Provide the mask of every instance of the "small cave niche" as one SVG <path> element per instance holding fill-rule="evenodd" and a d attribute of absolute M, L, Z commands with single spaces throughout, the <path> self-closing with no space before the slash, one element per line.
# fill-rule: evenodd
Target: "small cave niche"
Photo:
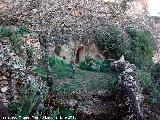
<path fill-rule="evenodd" d="M 85 47 L 82 46 L 78 47 L 78 48 L 76 52 L 76 60 L 75 58 L 76 63 L 82 62 L 81 61 L 83 57 L 84 52 L 84 48 Z"/>

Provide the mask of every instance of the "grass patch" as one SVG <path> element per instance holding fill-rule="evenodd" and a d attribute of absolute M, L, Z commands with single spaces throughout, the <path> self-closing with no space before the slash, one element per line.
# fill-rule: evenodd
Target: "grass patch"
<path fill-rule="evenodd" d="M 75 74 L 74 74 L 72 69 L 70 65 L 68 64 L 62 59 L 56 56 L 53 56 L 49 58 L 49 63 L 51 70 L 51 72 L 55 79 L 59 79 L 70 78 L 74 78 Z M 44 62 L 43 64 L 44 60 L 40 60 L 41 62 L 40 64 L 35 70 L 38 74 L 44 77 L 46 76 L 46 71 L 44 67 L 43 66 Z"/>
<path fill-rule="evenodd" d="M 80 63 L 79 66 L 80 69 L 89 71 L 100 72 L 105 73 L 110 72 L 111 64 L 111 63 L 112 62 L 108 61 L 103 62 L 105 61 L 100 61 L 89 58 L 85 60 Z"/>

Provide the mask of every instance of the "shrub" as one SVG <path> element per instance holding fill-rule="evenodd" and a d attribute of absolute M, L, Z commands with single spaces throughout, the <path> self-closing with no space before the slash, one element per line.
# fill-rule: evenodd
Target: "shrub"
<path fill-rule="evenodd" d="M 28 57 L 33 57 L 35 50 L 33 47 L 31 47 L 26 50 Z"/>
<path fill-rule="evenodd" d="M 2 41 L 4 37 L 9 37 L 11 41 L 11 45 L 13 45 L 11 47 L 17 55 L 18 54 L 21 52 L 22 38 L 21 38 L 24 34 L 29 33 L 29 30 L 25 29 L 27 28 L 20 27 L 19 29 L 15 30 L 13 30 L 9 28 L 0 28 L 0 41 Z"/>
<path fill-rule="evenodd" d="M 15 32 L 18 34 L 23 35 L 27 34 L 25 33 L 30 33 L 29 29 L 28 29 L 25 27 L 19 27 Z"/>
<path fill-rule="evenodd" d="M 158 63 L 156 64 L 155 64 L 151 70 L 151 75 L 154 80 L 160 80 L 160 64 Z"/>
<path fill-rule="evenodd" d="M 19 118 L 19 116 L 25 117 L 29 117 L 31 114 L 32 113 L 33 115 L 32 111 L 36 105 L 38 101 L 39 98 L 40 100 L 40 96 L 38 96 L 36 88 L 32 85 L 30 84 L 26 84 L 25 86 L 20 89 L 20 93 L 21 97 L 19 101 L 17 103 L 11 104 L 9 106 L 10 112 L 15 116 L 18 118 Z"/>
<path fill-rule="evenodd" d="M 11 42 L 12 47 L 11 45 L 11 47 L 17 55 L 18 54 L 19 54 L 21 50 L 22 40 L 21 36 L 18 34 L 12 34 L 11 38 L 10 36 Z"/>
<path fill-rule="evenodd" d="M 54 51 L 57 56 L 59 56 L 62 49 L 61 46 L 56 46 L 54 50 Z"/>
<path fill-rule="evenodd" d="M 123 34 L 121 30 L 113 26 L 108 27 L 105 31 L 97 31 L 96 34 L 96 42 L 98 47 L 101 52 L 105 57 L 107 59 L 118 59 L 122 56 L 121 55 L 125 54 L 125 53 L 128 49 L 129 42 L 128 40 Z"/>
<path fill-rule="evenodd" d="M 149 89 L 150 92 L 149 97 L 149 103 L 151 104 L 155 104 L 160 105 L 160 100 L 159 102 L 160 94 L 160 86 L 156 84 L 152 84 L 152 85 Z"/>
<path fill-rule="evenodd" d="M 58 57 L 54 56 L 49 58 L 49 63 L 51 67 L 52 71 L 53 75 L 54 73 L 55 78 L 60 78 L 58 79 L 67 78 L 73 78 L 74 76 L 74 74 L 70 64 L 68 64 L 62 59 Z"/>
<path fill-rule="evenodd" d="M 47 93 L 48 95 L 48 90 L 46 89 L 42 91 L 41 96 L 39 93 L 36 88 L 32 85 L 30 84 L 26 84 L 25 86 L 20 89 L 21 93 L 20 99 L 17 103 L 13 103 L 8 106 L 8 108 L 13 118 L 14 116 L 19 120 L 21 120 L 25 118 L 26 117 L 30 117 L 28 118 L 33 119 L 32 116 L 38 117 L 38 120 L 41 119 L 45 119 L 42 117 L 46 116 L 46 110 L 48 112 L 47 117 L 48 116 L 53 119 L 59 119 L 63 118 L 64 119 L 66 117 L 75 115 L 73 113 L 73 112 L 67 109 L 63 108 L 58 108 L 54 110 L 50 110 L 48 111 L 48 108 L 44 107 L 43 108 L 41 103 L 45 103 L 44 102 L 46 99 Z M 36 107 L 40 105 L 42 107 Z M 61 118 L 58 117 L 61 116 Z M 19 117 L 20 116 L 22 117 Z"/>
<path fill-rule="evenodd" d="M 13 32 L 11 29 L 7 28 L 1 28 L 0 30 L 0 34 L 1 38 L 0 39 L 3 39 L 5 37 L 12 37 L 10 36 L 14 33 Z"/>
<path fill-rule="evenodd" d="M 156 68 L 157 70 L 156 66 L 158 65 L 155 65 L 151 71 L 151 75 L 150 73 L 143 70 L 140 70 L 139 75 L 140 73 L 140 79 L 141 79 L 144 90 L 144 94 L 146 91 L 149 98 L 145 100 L 150 104 L 158 104 L 160 105 L 159 99 L 160 97 L 160 88 L 159 84 L 160 85 L 159 83 L 154 81 L 155 80 L 157 80 L 157 77 L 160 75 L 157 75 L 158 70 L 157 72 Z"/>
<path fill-rule="evenodd" d="M 127 32 L 129 36 L 130 40 L 130 49 L 127 53 L 126 55 L 125 53 L 125 58 L 130 62 L 134 64 L 140 69 L 142 69 L 149 70 L 149 69 L 151 66 L 153 62 L 152 63 L 152 58 L 154 54 L 155 46 L 154 39 L 152 35 L 149 31 L 143 30 L 137 30 L 133 28 L 127 28 Z"/>
<path fill-rule="evenodd" d="M 140 79 L 144 88 L 147 88 L 151 86 L 152 82 L 151 75 L 147 72 L 143 70 L 141 70 L 139 71 Z"/>
<path fill-rule="evenodd" d="M 111 73 L 110 74 L 112 77 L 112 79 L 108 81 L 108 90 L 110 91 L 115 89 L 117 85 L 118 81 L 118 75 Z"/>
<path fill-rule="evenodd" d="M 85 70 L 91 71 L 91 68 L 93 61 L 94 63 L 93 59 L 88 58 L 84 61 L 80 62 L 79 67 L 80 69 Z"/>
<path fill-rule="evenodd" d="M 104 62 L 96 60 L 90 58 L 86 59 L 85 61 L 83 61 L 79 64 L 79 68 L 83 70 L 91 71 L 100 72 L 106 73 L 107 72 L 111 69 L 110 68 L 111 63 L 108 61 Z"/>

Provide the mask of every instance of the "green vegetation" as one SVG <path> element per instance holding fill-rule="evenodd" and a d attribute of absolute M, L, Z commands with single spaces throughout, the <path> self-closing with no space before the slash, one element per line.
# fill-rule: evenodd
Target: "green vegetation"
<path fill-rule="evenodd" d="M 139 75 L 140 73 L 140 79 L 142 82 L 143 87 L 146 92 L 146 89 L 149 93 L 148 92 L 149 97 L 148 95 L 149 98 L 147 100 L 148 103 L 152 105 L 155 104 L 160 104 L 159 100 L 160 94 L 159 95 L 160 91 L 159 81 L 155 81 L 157 80 L 157 76 L 160 76 L 157 74 L 159 74 L 157 70 L 156 72 L 157 66 L 155 66 L 155 68 L 154 66 L 152 70 L 154 71 L 151 71 L 151 75 L 150 73 L 143 70 L 140 70 Z"/>
<path fill-rule="evenodd" d="M 160 86 L 156 84 L 152 84 L 151 88 L 148 90 L 150 90 L 149 101 L 150 104 L 155 104 L 159 105 L 160 103 L 159 99 L 160 95 Z"/>
<path fill-rule="evenodd" d="M 146 88 L 150 87 L 152 83 L 152 79 L 150 74 L 147 72 L 143 70 L 141 70 L 139 71 L 140 79 L 144 88 Z"/>
<path fill-rule="evenodd" d="M 156 64 L 152 67 L 151 72 L 152 84 L 149 90 L 150 90 L 150 102 L 153 104 L 160 104 L 159 98 L 160 96 L 160 64 L 158 63 Z"/>
<path fill-rule="evenodd" d="M 160 64 L 158 63 L 156 64 L 155 64 L 151 70 L 151 75 L 153 80 L 160 80 Z"/>
<path fill-rule="evenodd" d="M 100 65 L 100 69 L 91 69 L 85 66 L 81 66 L 86 70 L 89 70 L 87 71 L 76 69 L 74 74 L 73 72 L 70 65 L 68 64 L 63 60 L 55 56 L 53 58 L 53 56 L 49 58 L 50 67 L 51 67 L 52 74 L 54 77 L 54 82 L 53 89 L 57 91 L 59 94 L 68 95 L 72 93 L 73 92 L 79 91 L 79 90 L 91 92 L 96 91 L 103 89 L 105 90 L 109 90 L 115 87 L 116 83 L 118 79 L 117 75 L 116 75 L 110 71 L 110 62 L 102 62 L 93 60 L 96 64 Z M 36 70 L 35 71 L 45 79 L 46 75 L 46 72 L 43 66 L 43 60 L 41 60 L 40 66 L 36 68 Z M 88 61 L 87 63 L 90 61 L 88 60 L 86 61 Z M 94 71 L 92 72 L 89 71 Z"/>
<path fill-rule="evenodd" d="M 10 38 L 11 42 L 10 40 L 12 47 L 12 48 L 16 54 L 20 54 L 21 52 L 22 39 L 23 35 L 26 35 L 24 34 L 29 33 L 29 30 L 25 28 L 21 27 L 20 28 L 15 30 L 8 28 L 0 28 L 0 41 L 2 41 L 4 37 L 6 37 Z"/>
<path fill-rule="evenodd" d="M 104 31 L 97 31 L 96 36 L 97 43 L 98 47 L 106 59 L 119 59 L 121 55 L 125 55 L 125 59 L 134 64 L 140 69 L 142 69 L 149 70 L 152 64 L 153 64 L 152 59 L 155 49 L 155 44 L 154 39 L 150 31 L 144 30 L 138 30 L 134 28 L 127 28 L 126 30 L 126 34 L 127 32 L 128 36 L 124 35 L 124 34 L 121 30 L 117 28 L 112 26 L 113 27 L 109 27 Z"/>
<path fill-rule="evenodd" d="M 127 31 L 128 34 L 130 39 L 130 49 L 125 56 L 127 60 L 131 63 L 135 64 L 139 69 L 143 69 L 148 71 L 153 63 L 152 60 L 152 58 L 154 54 L 155 46 L 154 39 L 152 35 L 149 31 L 143 30 L 137 30 L 132 28 L 128 28 Z"/>
<path fill-rule="evenodd" d="M 73 78 L 74 76 L 74 74 L 70 64 L 67 64 L 64 60 L 59 58 L 55 56 L 54 57 L 50 57 L 49 59 L 49 63 L 55 78 L 60 78 L 58 79 L 67 78 Z"/>
<path fill-rule="evenodd" d="M 127 52 L 128 48 L 129 41 L 128 40 L 123 34 L 123 32 L 119 29 L 113 26 L 108 27 L 105 31 L 97 31 L 96 36 L 96 41 L 99 49 L 105 57 L 107 59 L 119 59 L 121 55 L 125 54 Z"/>
<path fill-rule="evenodd" d="M 46 108 L 39 104 L 40 103 L 44 103 L 44 102 L 46 99 L 48 94 L 47 93 L 48 89 L 46 89 L 42 91 L 41 92 L 37 90 L 38 89 L 33 86 L 34 85 L 28 84 L 26 85 L 20 89 L 21 91 L 21 97 L 19 101 L 17 103 L 11 104 L 8 106 L 9 110 L 12 114 L 12 118 L 13 116 L 17 117 L 18 120 L 22 120 L 22 118 L 27 117 L 32 118 L 32 116 L 37 117 L 39 118 L 37 119 L 45 119 L 42 117 L 46 116 L 46 114 L 47 108 Z M 48 119 L 50 116 L 50 119 L 48 120 L 53 120 L 60 119 L 59 116 L 64 119 L 66 117 L 70 116 L 74 116 L 73 112 L 70 110 L 63 108 L 58 108 L 55 110 L 49 110 Z M 39 107 L 40 106 L 42 107 Z M 20 116 L 22 117 L 19 117 Z"/>
<path fill-rule="evenodd" d="M 19 27 L 15 32 L 17 33 L 15 34 L 25 35 L 26 33 L 30 33 L 29 29 L 28 29 L 24 27 Z"/>
<path fill-rule="evenodd" d="M 5 37 L 11 37 L 13 33 L 14 32 L 7 28 L 1 28 L 0 31 L 0 40 L 3 41 L 1 40 Z"/>
<path fill-rule="evenodd" d="M 86 60 L 81 62 L 79 65 L 79 67 L 80 69 L 90 71 L 101 72 L 105 73 L 110 71 L 111 63 L 112 62 L 106 61 L 104 62 L 96 60 L 89 58 L 87 59 Z"/>
<path fill-rule="evenodd" d="M 160 76 L 160 68 L 159 64 L 153 65 L 152 57 L 153 57 L 156 46 L 154 40 L 153 36 L 152 36 L 151 32 L 150 32 L 146 30 L 139 30 L 132 28 L 127 28 L 127 32 L 129 36 L 130 42 L 130 47 L 129 51 L 125 55 L 126 60 L 127 60 L 131 63 L 135 64 L 139 69 L 140 78 L 144 89 L 148 91 L 149 96 L 148 97 L 147 102 L 151 104 L 159 104 L 158 100 L 160 95 L 160 89 L 159 85 L 154 81 L 160 79 L 159 74 Z"/>
<path fill-rule="evenodd" d="M 21 35 L 13 33 L 11 37 L 10 36 L 12 48 L 16 54 L 19 54 L 21 51 L 22 40 Z"/>
<path fill-rule="evenodd" d="M 35 51 L 36 50 L 32 47 L 31 47 L 26 50 L 28 57 L 33 57 L 33 55 Z"/>
<path fill-rule="evenodd" d="M 104 61 L 100 61 L 89 58 L 83 61 L 79 64 L 79 68 L 75 68 L 75 71 L 73 71 L 72 66 L 68 64 L 61 58 L 57 56 L 50 56 L 49 61 L 50 71 L 53 77 L 53 83 L 52 89 L 59 95 L 64 99 L 59 100 L 64 102 L 68 96 L 70 96 L 75 92 L 83 92 L 88 96 L 93 93 L 97 92 L 101 90 L 110 91 L 116 89 L 119 73 L 114 73 L 111 69 L 111 60 L 117 60 L 123 55 L 125 56 L 125 60 L 127 60 L 131 63 L 135 64 L 138 68 L 141 82 L 142 82 L 143 88 L 149 91 L 147 102 L 152 105 L 155 104 L 160 104 L 158 100 L 160 96 L 160 88 L 159 84 L 160 74 L 160 64 L 153 65 L 152 57 L 154 53 L 155 47 L 154 39 L 152 35 L 149 31 L 143 30 L 139 30 L 132 28 L 127 28 L 126 30 L 127 36 L 119 29 L 110 25 L 105 31 L 96 31 L 96 43 L 101 53 L 105 56 L 106 60 Z M 21 97 L 19 102 L 9 105 L 9 109 L 13 115 L 18 116 L 26 116 L 37 115 L 40 119 L 44 115 L 47 108 L 44 108 L 37 112 L 34 111 L 37 109 L 37 106 L 40 101 L 45 101 L 48 93 L 47 89 L 43 91 L 40 96 L 38 89 L 31 85 L 25 85 L 21 90 Z M 21 28 L 14 30 L 7 28 L 0 28 L 0 40 L 2 41 L 4 37 L 9 37 L 11 41 L 12 48 L 17 55 L 21 52 L 22 38 L 25 34 L 29 32 L 26 28 Z M 59 108 L 49 111 L 49 115 L 54 118 L 60 115 L 64 120 L 64 117 L 69 115 L 73 116 L 73 112 L 65 108 Z M 45 68 L 45 63 L 43 59 L 38 63 L 35 72 L 43 78 L 45 83 L 47 74 L 47 70 Z M 34 48 L 28 48 L 26 52 L 27 52 L 28 57 L 34 57 Z M 58 46 L 54 50 L 58 56 L 62 47 Z"/>
<path fill-rule="evenodd" d="M 74 76 L 73 70 L 72 69 L 70 65 L 68 64 L 62 59 L 56 56 L 53 56 L 49 58 L 49 63 L 51 70 L 51 72 L 55 79 L 71 78 L 75 77 Z M 39 74 L 43 76 L 47 75 L 46 74 L 45 68 L 42 66 L 40 66 L 44 64 L 43 61 L 45 60 L 41 60 L 41 61 L 40 65 L 41 64 L 35 71 Z"/>
<path fill-rule="evenodd" d="M 160 96 L 160 88 L 159 84 L 160 76 L 160 64 L 155 64 L 154 66 L 152 59 L 156 47 L 154 38 L 150 31 L 144 30 L 139 30 L 135 28 L 127 28 L 125 32 L 126 32 L 126 35 L 125 35 L 118 29 L 114 27 L 107 27 L 109 28 L 105 31 L 98 31 L 96 35 L 97 44 L 101 52 L 105 57 L 107 59 L 119 59 L 121 55 L 124 55 L 126 60 L 133 64 L 137 65 L 136 66 L 139 70 L 140 79 L 144 90 L 148 91 L 148 95 L 147 102 L 151 105 L 156 104 L 160 104 L 158 100 Z M 92 64 L 96 61 L 92 60 L 87 60 L 81 63 L 80 64 L 80 68 L 86 70 L 99 72 L 101 70 L 97 69 L 92 69 Z M 114 75 L 112 74 L 113 79 L 111 79 L 108 83 L 108 89 L 111 90 L 115 88 L 117 83 L 117 79 L 113 77 Z M 108 73 L 107 71 L 106 74 Z"/>
<path fill-rule="evenodd" d="M 75 73 L 76 75 L 74 79 L 67 79 L 55 80 L 54 82 L 53 89 L 57 91 L 60 95 L 69 95 L 73 93 L 71 92 L 78 92 L 78 91 L 82 92 L 84 91 L 90 93 L 95 93 L 99 91 L 100 90 L 105 90 L 107 91 L 113 89 L 116 85 L 117 79 L 118 81 L 118 76 L 110 72 L 106 73 L 101 73 L 97 72 L 87 71 L 77 69 Z"/>
<path fill-rule="evenodd" d="M 40 97 L 38 92 L 36 88 L 33 85 L 29 84 L 28 84 L 26 85 L 20 89 L 21 91 L 20 90 L 21 97 L 19 101 L 17 102 L 19 103 L 16 103 L 9 105 L 9 109 L 11 112 L 12 114 L 13 112 L 13 116 L 16 116 L 20 120 L 22 119 L 18 117 L 20 116 L 24 117 L 28 116 L 28 117 L 32 115 L 34 115 L 37 113 L 33 113 L 33 111 L 35 108 L 39 100 L 44 100 L 46 95 L 45 93 L 44 95 Z M 46 92 L 48 91 L 44 91 L 44 93 Z"/>

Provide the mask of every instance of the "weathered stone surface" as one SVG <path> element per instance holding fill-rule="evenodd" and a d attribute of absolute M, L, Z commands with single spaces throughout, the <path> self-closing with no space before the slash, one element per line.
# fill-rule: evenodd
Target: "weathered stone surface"
<path fill-rule="evenodd" d="M 32 69 L 27 69 L 26 65 L 25 64 L 25 60 L 18 56 L 13 52 L 11 52 L 11 44 L 8 40 L 8 42 L 4 42 L 7 44 L 2 44 L 2 42 L 0 42 L 0 102 L 6 106 L 9 104 L 7 103 L 15 102 L 19 101 L 18 100 L 20 86 L 24 85 L 25 84 L 30 82 L 33 85 L 38 89 L 36 90 L 40 90 L 44 84 L 42 83 L 41 78 L 35 75 L 32 71 Z"/>
<path fill-rule="evenodd" d="M 4 79 L 4 81 L 8 79 L 4 76 L 1 76 L 0 79 L 0 81 L 3 81 Z"/>
<path fill-rule="evenodd" d="M 1 92 L 3 92 L 3 93 L 7 91 L 8 89 L 7 85 L 6 87 L 1 88 Z"/>
<path fill-rule="evenodd" d="M 103 56 L 98 49 L 94 42 L 93 42 L 86 44 L 82 42 L 77 41 L 75 42 L 71 41 L 66 44 L 60 45 L 59 45 L 61 50 L 60 51 L 59 56 L 64 59 L 67 63 L 69 63 L 73 60 L 77 63 L 78 63 L 84 60 L 88 57 L 98 60 L 104 60 L 104 57 Z M 55 45 L 51 47 L 49 47 L 49 48 L 50 53 L 48 54 L 53 55 L 55 54 L 54 49 L 55 49 Z"/>
<path fill-rule="evenodd" d="M 135 65 L 131 64 L 128 62 L 123 59 L 125 58 L 123 58 L 119 60 L 114 62 L 112 65 L 112 66 L 114 69 L 115 70 L 119 70 L 115 72 L 120 72 L 120 74 L 118 82 L 118 87 L 117 89 L 123 93 L 119 93 L 123 96 L 120 99 L 120 101 L 124 101 L 124 103 L 121 103 L 124 107 L 125 105 L 128 110 L 127 110 L 123 112 L 129 113 L 125 115 L 123 119 L 126 120 L 135 120 L 133 119 L 140 120 L 138 119 L 142 120 L 143 118 L 143 100 L 144 98 L 142 94 L 142 87 L 141 87 L 139 78 L 137 69 L 136 69 Z M 120 68 L 123 71 L 119 71 Z"/>

